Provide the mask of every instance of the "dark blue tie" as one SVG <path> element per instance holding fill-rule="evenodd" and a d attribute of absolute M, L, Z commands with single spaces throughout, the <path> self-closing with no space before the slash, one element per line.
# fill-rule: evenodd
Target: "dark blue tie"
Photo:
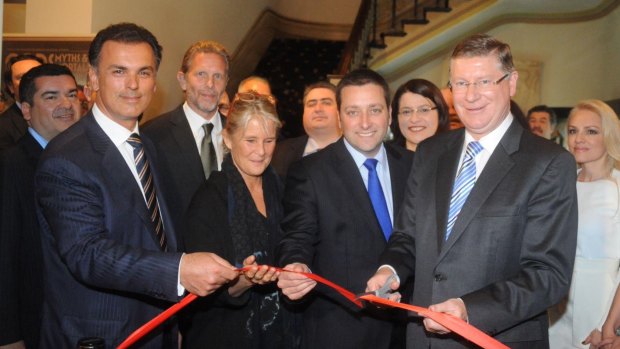
<path fill-rule="evenodd" d="M 378 160 L 374 159 L 368 159 L 364 162 L 364 166 L 368 169 L 368 192 L 373 208 L 386 240 L 388 240 L 392 231 L 392 224 L 384 194 L 376 170 Z"/>

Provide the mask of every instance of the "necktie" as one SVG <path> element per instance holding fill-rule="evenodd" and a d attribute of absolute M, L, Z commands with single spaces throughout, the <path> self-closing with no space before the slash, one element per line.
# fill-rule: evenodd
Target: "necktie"
<path fill-rule="evenodd" d="M 201 159 L 205 176 L 208 179 L 211 173 L 212 172 L 217 170 L 217 158 L 213 144 L 212 139 L 211 132 L 213 129 L 214 125 L 210 123 L 205 123 L 202 127 L 205 133 L 201 145 Z"/>
<path fill-rule="evenodd" d="M 374 210 L 386 240 L 388 240 L 392 231 L 392 225 L 386 201 L 376 170 L 378 160 L 374 159 L 367 159 L 363 164 L 368 170 L 368 192 Z"/>
<path fill-rule="evenodd" d="M 167 251 L 167 242 L 161 217 L 155 188 L 149 162 L 146 156 L 140 136 L 134 132 L 127 140 L 127 143 L 133 147 L 134 155 L 134 160 L 140 182 L 142 186 L 146 200 L 147 208 L 155 228 L 155 234 L 163 251 Z"/>
<path fill-rule="evenodd" d="M 452 193 L 449 212 L 448 221 L 445 238 L 447 240 L 451 232 L 457 218 L 476 181 L 476 174 L 475 157 L 483 148 L 478 141 L 468 143 L 464 158 L 460 168 L 457 174 Z"/>

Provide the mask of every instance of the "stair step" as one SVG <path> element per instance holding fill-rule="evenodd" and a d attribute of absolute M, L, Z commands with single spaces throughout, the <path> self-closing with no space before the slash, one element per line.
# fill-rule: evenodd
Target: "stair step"
<path fill-rule="evenodd" d="M 424 7 L 424 11 L 427 12 L 446 12 L 446 13 L 451 11 L 452 9 L 449 7 Z"/>
<path fill-rule="evenodd" d="M 400 20 L 403 25 L 408 24 L 427 24 L 429 23 L 428 19 L 409 18 L 407 19 Z"/>
<path fill-rule="evenodd" d="M 407 34 L 405 31 L 396 29 L 392 29 L 392 30 L 385 32 L 381 33 L 382 38 L 386 37 L 387 36 L 399 37 L 403 37 L 407 35 Z"/>

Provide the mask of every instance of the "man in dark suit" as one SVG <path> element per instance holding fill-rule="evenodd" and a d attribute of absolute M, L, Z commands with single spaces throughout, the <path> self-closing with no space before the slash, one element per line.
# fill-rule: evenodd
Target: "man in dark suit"
<path fill-rule="evenodd" d="M 376 290 L 395 271 L 401 279 L 416 275 L 411 303 L 459 317 L 513 348 L 548 348 L 546 309 L 568 293 L 575 253 L 577 224 L 576 169 L 574 158 L 560 147 L 525 130 L 510 112 L 510 100 L 516 90 L 518 76 L 513 64 L 509 46 L 487 35 L 475 35 L 466 39 L 455 48 L 450 63 L 450 81 L 456 109 L 465 127 L 427 140 L 418 147 L 402 210 L 376 275 L 368 281 L 368 290 Z M 415 318 L 408 324 L 407 343 L 409 348 L 466 348 L 472 345 L 432 320 Z"/>
<path fill-rule="evenodd" d="M 5 111 L 0 116 L 0 150 L 8 148 L 17 143 L 20 138 L 26 134 L 28 126 L 27 122 L 23 118 L 20 104 L 19 89 L 20 81 L 23 75 L 32 68 L 40 65 L 43 63 L 40 58 L 32 55 L 18 55 L 9 59 L 4 72 L 3 79 L 5 86 L 5 92 L 16 101 Z"/>
<path fill-rule="evenodd" d="M 303 100 L 304 109 L 303 120 L 303 124 L 306 135 L 301 136 L 285 140 L 277 143 L 271 164 L 279 175 L 284 179 L 291 164 L 299 160 L 304 156 L 311 154 L 333 143 L 339 139 L 341 135 L 340 125 L 338 119 L 338 108 L 336 102 L 336 87 L 328 82 L 317 82 L 305 88 Z"/>
<path fill-rule="evenodd" d="M 172 220 L 176 224 L 175 229 L 179 234 L 184 231 L 185 214 L 193 195 L 213 170 L 219 170 L 224 154 L 223 142 L 221 133 L 226 120 L 218 111 L 219 100 L 225 90 L 229 75 L 229 55 L 222 45 L 213 41 L 199 41 L 191 46 L 185 53 L 177 78 L 181 87 L 185 92 L 185 103 L 173 110 L 158 117 L 143 127 L 144 134 L 154 141 L 162 166 L 163 191 L 169 193 Z M 215 158 L 208 160 L 209 154 L 213 155 L 214 150 Z"/>
<path fill-rule="evenodd" d="M 107 27 L 97 34 L 89 49 L 89 76 L 92 87 L 97 93 L 95 105 L 84 118 L 50 142 L 40 161 L 35 178 L 35 193 L 44 255 L 45 285 L 41 347 L 72 348 L 82 336 L 103 337 L 108 348 L 115 347 L 137 328 L 158 314 L 181 296 L 185 290 L 203 297 L 237 276 L 232 266 L 214 254 L 208 253 L 183 254 L 177 251 L 177 243 L 165 195 L 157 190 L 162 184 L 156 154 L 152 142 L 139 134 L 138 119 L 150 102 L 155 90 L 157 69 L 161 60 L 161 46 L 148 30 L 131 23 L 122 23 Z M 178 342 L 174 323 L 166 323 L 141 342 L 143 348 L 178 348 Z"/>
<path fill-rule="evenodd" d="M 77 85 L 74 77 L 69 69 L 63 66 L 52 64 L 45 64 L 31 69 L 22 77 L 20 87 L 21 104 L 24 118 L 29 124 L 28 132 L 19 140 L 16 146 L 6 150 L 0 161 L 0 191 L 2 195 L 0 203 L 0 274 L 2 278 L 0 285 L 0 346 L 11 345 L 16 348 L 37 348 L 41 323 L 41 316 L 43 293 L 43 266 L 40 235 L 36 217 L 33 186 L 35 170 L 40 156 L 49 141 L 78 120 L 81 115 L 80 106 L 77 96 Z"/>
<path fill-rule="evenodd" d="M 363 276 L 370 276 L 374 271 L 380 255 L 386 245 L 386 237 L 391 233 L 392 219 L 399 212 L 407 174 L 411 166 L 412 155 L 398 148 L 384 145 L 383 141 L 390 125 L 389 90 L 386 82 L 378 73 L 363 68 L 345 75 L 337 87 L 337 99 L 344 138 L 292 165 L 288 173 L 284 200 L 285 216 L 282 225 L 284 236 L 279 246 L 278 256 L 280 264 L 291 270 L 317 273 L 354 292 L 362 292 L 365 287 Z M 302 346 L 306 348 L 389 348 L 393 323 L 376 317 L 372 313 L 358 309 L 351 303 L 334 292 L 320 286 L 312 292 L 317 283 L 297 274 L 284 272 L 280 277 L 278 285 L 286 296 L 293 300 L 304 298 Z M 377 188 L 382 191 L 378 195 L 381 205 L 368 197 L 371 192 L 377 194 Z"/>

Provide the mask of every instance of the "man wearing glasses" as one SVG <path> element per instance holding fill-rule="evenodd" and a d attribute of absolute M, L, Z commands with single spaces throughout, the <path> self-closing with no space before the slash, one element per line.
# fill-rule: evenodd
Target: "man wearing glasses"
<path fill-rule="evenodd" d="M 185 52 L 177 79 L 185 94 L 185 103 L 147 123 L 142 131 L 154 141 L 165 172 L 163 190 L 170 193 L 172 217 L 177 232 L 186 231 L 182 225 L 187 208 L 194 194 L 202 183 L 208 178 L 211 172 L 219 170 L 224 156 L 223 140 L 221 133 L 226 120 L 218 110 L 219 102 L 228 82 L 230 57 L 224 46 L 217 42 L 204 40 L 195 43 Z"/>
<path fill-rule="evenodd" d="M 558 146 L 525 131 L 510 112 L 510 100 L 516 90 L 518 75 L 514 68 L 509 46 L 487 35 L 475 35 L 466 39 L 455 48 L 450 61 L 450 79 L 455 109 L 466 128 L 462 130 L 441 134 L 418 146 L 401 213 L 395 223 L 394 232 L 382 257 L 379 270 L 368 282 L 368 290 L 376 290 L 395 272 L 402 280 L 415 275 L 413 298 L 406 302 L 459 317 L 513 348 L 549 348 L 546 309 L 568 293 L 576 245 L 577 209 L 575 187 L 575 162 L 571 155 Z M 415 319 L 407 326 L 407 348 L 466 348 L 469 344 L 430 319 Z M 391 282 L 392 289 L 398 288 L 398 282 Z"/>

